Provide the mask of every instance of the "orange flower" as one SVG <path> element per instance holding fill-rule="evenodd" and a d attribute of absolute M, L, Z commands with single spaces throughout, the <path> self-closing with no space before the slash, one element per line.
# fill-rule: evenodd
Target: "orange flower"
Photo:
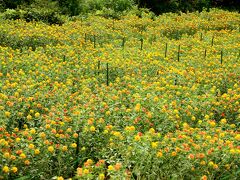
<path fill-rule="evenodd" d="M 176 156 L 177 154 L 177 152 L 173 151 L 171 154 L 171 156 Z"/>
<path fill-rule="evenodd" d="M 122 166 L 122 164 L 120 163 L 116 163 L 114 167 L 117 172 Z"/>
<path fill-rule="evenodd" d="M 190 159 L 194 159 L 195 155 L 194 157 L 194 154 L 189 154 L 188 158 Z"/>

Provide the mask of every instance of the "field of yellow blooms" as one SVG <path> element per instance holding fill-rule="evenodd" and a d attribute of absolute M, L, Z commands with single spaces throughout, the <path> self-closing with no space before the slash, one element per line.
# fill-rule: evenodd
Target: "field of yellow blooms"
<path fill-rule="evenodd" d="M 240 14 L 221 10 L 212 10 L 208 12 L 183 14 L 179 15 L 170 13 L 151 19 L 146 15 L 142 18 L 130 14 L 118 20 L 106 19 L 97 16 L 79 17 L 69 20 L 61 26 L 50 26 L 40 22 L 32 22 L 1 20 L 0 29 L 0 179 L 12 180 L 43 179 L 96 179 L 100 180 L 109 179 L 196 179 L 200 180 L 215 179 L 236 180 L 240 178 L 240 25 Z"/>

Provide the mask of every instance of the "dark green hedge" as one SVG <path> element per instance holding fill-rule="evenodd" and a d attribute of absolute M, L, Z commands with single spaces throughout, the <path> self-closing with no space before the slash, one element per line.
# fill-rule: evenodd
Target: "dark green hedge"
<path fill-rule="evenodd" d="M 215 7 L 232 10 L 240 10 L 240 0 L 150 0 L 152 1 L 146 0 L 138 0 L 138 3 L 140 7 L 150 8 L 149 9 L 157 14 L 159 14 L 167 12 L 176 12 L 201 11 L 204 9 L 214 8 Z"/>

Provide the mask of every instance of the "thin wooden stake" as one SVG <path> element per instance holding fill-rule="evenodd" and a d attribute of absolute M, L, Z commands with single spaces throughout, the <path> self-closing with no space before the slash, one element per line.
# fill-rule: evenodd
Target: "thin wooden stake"
<path fill-rule="evenodd" d="M 125 37 L 123 37 L 122 42 L 122 49 L 124 49 L 126 40 Z"/>
<path fill-rule="evenodd" d="M 165 48 L 165 59 L 167 56 L 168 44 L 169 43 L 166 43 Z"/>
<path fill-rule="evenodd" d="M 108 87 L 109 85 L 109 67 L 107 62 L 106 68 L 107 66 L 106 79 L 106 83 Z"/>
<path fill-rule="evenodd" d="M 213 47 L 214 43 L 214 36 L 213 34 L 212 40 L 212 44 L 211 44 Z"/>
<path fill-rule="evenodd" d="M 100 73 L 100 61 L 98 61 L 98 76 Z"/>
<path fill-rule="evenodd" d="M 180 44 L 178 47 L 178 63 L 180 60 Z"/>
<path fill-rule="evenodd" d="M 143 50 L 143 38 L 141 38 L 140 41 L 141 41 L 141 45 L 140 49 Z"/>
<path fill-rule="evenodd" d="M 221 61 L 221 65 L 223 62 L 223 51 L 221 49 L 221 60 L 220 58 Z"/>
<path fill-rule="evenodd" d="M 112 26 L 114 27 L 112 27 L 114 31 L 115 27 L 115 20 L 113 18 L 113 25 Z"/>
<path fill-rule="evenodd" d="M 203 39 L 203 34 L 201 33 L 200 37 L 200 41 L 204 40 Z"/>
<path fill-rule="evenodd" d="M 204 59 L 206 59 L 207 51 L 205 48 L 204 55 Z"/>

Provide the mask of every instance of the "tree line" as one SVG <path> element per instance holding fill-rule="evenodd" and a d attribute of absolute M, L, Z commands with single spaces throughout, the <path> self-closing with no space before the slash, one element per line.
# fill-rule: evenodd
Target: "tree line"
<path fill-rule="evenodd" d="M 54 7 L 60 14 L 64 14 L 72 16 L 87 12 L 90 12 L 94 10 L 103 10 L 109 9 L 115 11 L 125 11 L 137 6 L 140 8 L 147 8 L 154 12 L 155 14 L 159 14 L 167 12 L 184 12 L 201 11 L 204 9 L 209 9 L 215 7 L 240 11 L 240 0 L 0 0 L 0 9 L 2 12 L 8 9 L 12 9 L 23 8 L 27 7 L 32 6 L 39 8 L 45 8 Z"/>

